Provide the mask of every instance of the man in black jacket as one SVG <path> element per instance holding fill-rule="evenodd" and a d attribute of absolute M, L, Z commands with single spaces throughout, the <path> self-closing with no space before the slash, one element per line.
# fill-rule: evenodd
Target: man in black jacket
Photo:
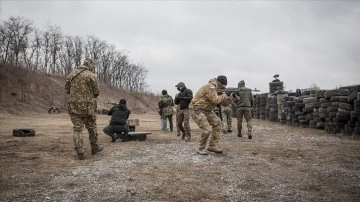
<path fill-rule="evenodd" d="M 127 141 L 127 136 L 129 129 L 127 121 L 131 112 L 130 111 L 127 107 L 126 105 L 126 101 L 125 99 L 121 99 L 118 105 L 113 106 L 108 113 L 108 115 L 111 115 L 111 119 L 109 125 L 103 129 L 104 133 L 108 135 L 112 138 L 112 142 L 115 142 L 117 138 L 119 138 L 116 133 L 123 133 L 123 141 Z"/>
<path fill-rule="evenodd" d="M 190 141 L 191 139 L 191 131 L 189 121 L 190 118 L 189 105 L 193 97 L 193 94 L 191 90 L 187 88 L 183 82 L 179 82 L 176 86 L 180 93 L 179 92 L 174 100 L 175 104 L 179 105 L 179 110 L 177 114 L 177 124 L 179 128 L 182 133 L 182 139 L 185 139 L 185 141 Z"/>

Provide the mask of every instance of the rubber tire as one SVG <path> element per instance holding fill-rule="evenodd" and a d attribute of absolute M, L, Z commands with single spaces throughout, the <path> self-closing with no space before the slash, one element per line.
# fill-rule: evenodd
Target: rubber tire
<path fill-rule="evenodd" d="M 26 137 L 35 136 L 35 130 L 33 129 L 13 129 L 13 136 L 18 137 Z"/>

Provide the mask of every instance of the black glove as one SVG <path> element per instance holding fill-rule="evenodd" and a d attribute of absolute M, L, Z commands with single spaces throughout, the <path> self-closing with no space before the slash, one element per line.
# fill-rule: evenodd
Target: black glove
<path fill-rule="evenodd" d="M 181 99 L 185 97 L 185 94 L 183 93 L 179 93 L 178 95 L 178 99 Z"/>

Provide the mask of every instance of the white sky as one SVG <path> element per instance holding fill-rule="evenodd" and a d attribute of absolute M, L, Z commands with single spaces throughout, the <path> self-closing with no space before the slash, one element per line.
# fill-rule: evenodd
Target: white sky
<path fill-rule="evenodd" d="M 64 34 L 74 36 L 93 35 L 116 46 L 119 51 L 126 50 L 132 63 L 144 65 L 149 71 L 147 80 L 150 92 L 159 93 L 165 88 L 173 97 L 177 92 L 175 86 L 180 80 L 195 92 L 211 78 L 223 75 L 228 76 L 228 87 L 236 87 L 239 80 L 245 80 L 247 87 L 260 89 L 262 94 L 269 91 L 268 83 L 272 81 L 274 74 L 279 74 L 287 90 L 293 90 L 307 88 L 314 84 L 323 89 L 332 89 L 338 86 L 360 84 L 360 1 L 298 1 L 294 0 L 282 1 L 161 1 L 97 1 L 33 0 L 20 1 L 0 0 L 0 20 L 5 21 L 11 16 L 20 16 L 33 21 L 36 28 L 43 28 L 49 24 L 59 26 Z"/>

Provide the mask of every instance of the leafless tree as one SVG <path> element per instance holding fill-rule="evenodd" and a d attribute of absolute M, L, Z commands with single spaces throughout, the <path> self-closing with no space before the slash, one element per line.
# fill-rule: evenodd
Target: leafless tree
<path fill-rule="evenodd" d="M 61 69 L 63 70 L 62 73 L 64 75 L 68 75 L 72 70 L 73 65 L 74 67 L 75 55 L 75 47 L 73 37 L 69 36 L 65 36 L 65 40 L 64 38 L 62 49 L 61 48 L 59 52 L 59 56 L 60 66 L 64 67 Z"/>
<path fill-rule="evenodd" d="M 77 66 L 81 65 L 82 56 L 84 52 L 84 50 L 83 43 L 84 45 L 82 38 L 78 37 L 74 37 L 73 41 L 74 39 L 75 52 L 73 57 L 74 57 L 75 66 Z"/>
<path fill-rule="evenodd" d="M 37 29 L 35 27 L 33 34 L 30 47 L 30 52 L 28 60 L 29 61 L 28 68 L 34 71 L 36 71 L 41 63 L 41 49 L 42 41 L 41 32 Z"/>
<path fill-rule="evenodd" d="M 117 88 L 128 89 L 132 91 L 145 92 L 147 87 L 145 80 L 149 71 L 142 65 L 130 64 L 127 53 L 117 51 L 115 45 L 110 45 L 106 42 L 94 36 L 87 36 L 85 39 L 77 36 L 64 36 L 61 31 L 60 27 L 49 25 L 42 31 L 32 27 L 32 21 L 19 17 L 10 17 L 8 21 L 0 22 L 0 63 L 9 63 L 19 67 L 19 62 L 29 69 L 34 71 L 39 70 L 46 74 L 59 74 L 65 76 L 75 67 L 81 65 L 82 60 L 87 57 L 90 57 L 96 61 L 95 70 L 99 80 Z"/>
<path fill-rule="evenodd" d="M 60 29 L 60 27 L 56 26 L 51 26 L 49 27 L 50 37 L 50 45 L 51 63 L 50 67 L 51 69 L 51 73 L 54 74 L 58 73 L 62 74 L 63 73 L 62 68 L 58 63 L 59 56 L 58 56 L 60 49 L 61 51 L 63 40 L 63 35 Z"/>

